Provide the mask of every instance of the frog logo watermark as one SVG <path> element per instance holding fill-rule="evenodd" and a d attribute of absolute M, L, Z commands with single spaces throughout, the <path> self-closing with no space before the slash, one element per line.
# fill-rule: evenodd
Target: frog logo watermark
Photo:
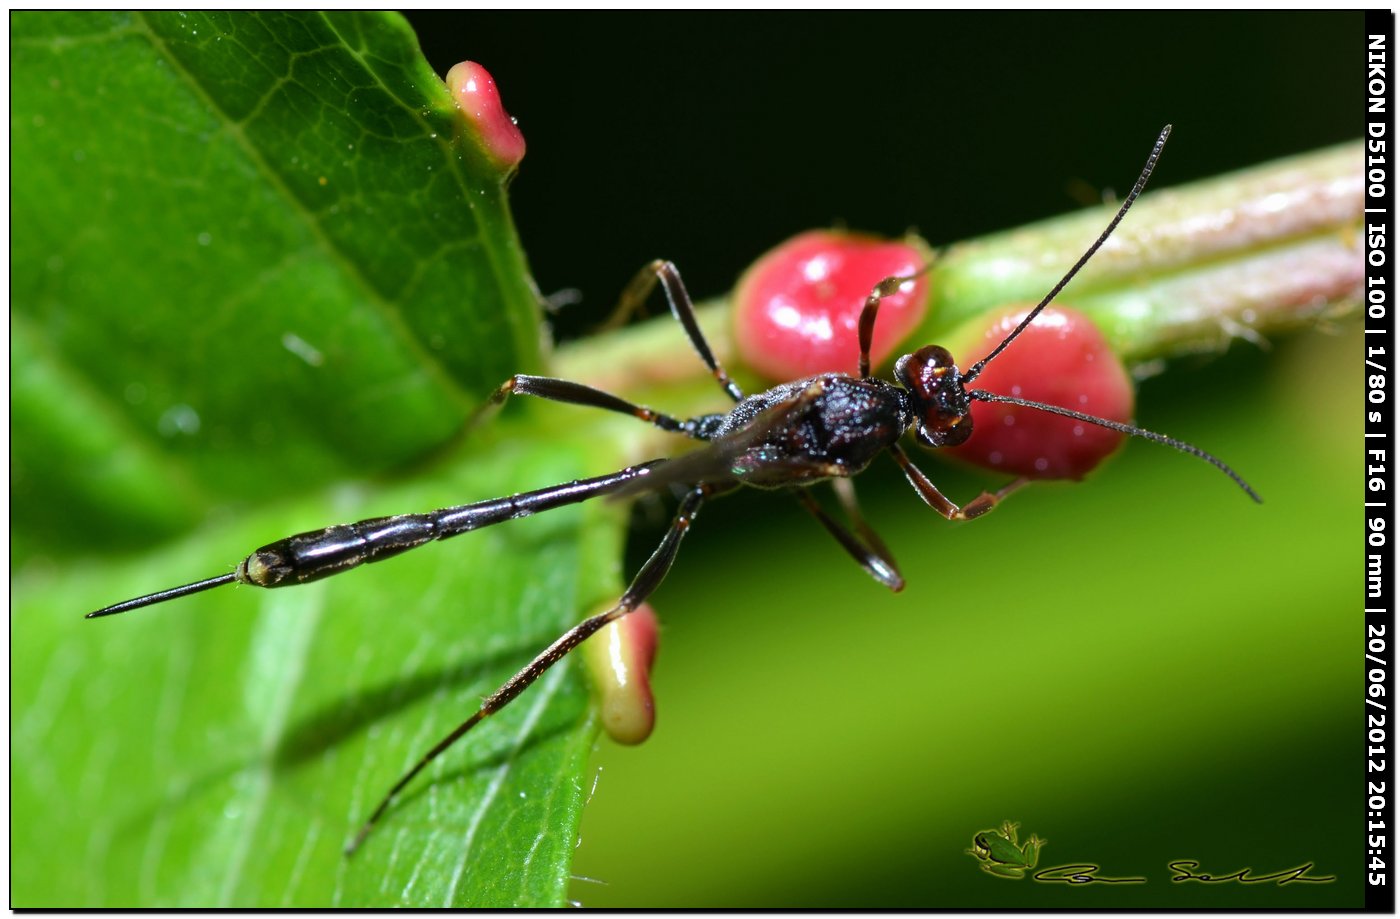
<path fill-rule="evenodd" d="M 983 871 L 998 877 L 1014 879 L 1022 879 L 1028 870 L 1036 868 L 1040 850 L 1047 842 L 1032 834 L 1024 844 L 1019 843 L 1017 835 L 1018 824 L 1007 820 L 1002 823 L 1000 830 L 983 830 L 973 835 L 972 848 L 964 850 L 978 860 Z"/>

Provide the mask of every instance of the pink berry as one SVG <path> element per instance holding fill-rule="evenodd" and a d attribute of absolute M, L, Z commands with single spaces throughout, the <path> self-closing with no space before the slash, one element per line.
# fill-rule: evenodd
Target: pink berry
<path fill-rule="evenodd" d="M 609 624 L 585 642 L 583 650 L 587 666 L 597 692 L 602 726 L 612 739 L 619 743 L 633 745 L 645 741 L 654 727 L 655 709 L 649 678 L 658 643 L 658 621 L 650 604 L 643 604 L 630 614 Z"/>
<path fill-rule="evenodd" d="M 464 61 L 451 68 L 445 78 L 448 89 L 488 156 L 504 172 L 509 172 L 517 166 L 525 154 L 525 140 L 515 121 L 504 109 L 495 82 L 487 70 L 476 62 Z"/>
<path fill-rule="evenodd" d="M 752 265 L 739 281 L 734 295 L 736 338 L 740 354 L 749 365 L 771 379 L 790 380 L 827 372 L 855 373 L 858 359 L 858 318 L 873 287 L 887 277 L 915 274 L 933 259 L 930 250 L 919 240 L 893 241 L 842 231 L 823 230 L 804 233 L 776 246 Z M 881 365 L 921 321 L 928 306 L 928 284 L 922 275 L 881 302 L 872 345 L 872 362 Z"/>
<path fill-rule="evenodd" d="M 1134 406 L 1134 391 L 1126 370 L 1097 327 L 1087 317 L 1064 306 L 1048 306 L 1015 342 L 987 366 L 970 388 L 1037 401 L 1120 422 L 1130 422 Z M 981 402 L 972 403 L 973 435 L 964 445 L 950 449 L 954 456 L 979 466 L 1036 479 L 1081 479 L 1117 448 L 1126 436 L 1113 430 L 1029 408 Z M 1011 306 L 974 321 L 949 337 L 948 345 L 963 372 L 991 351 L 1029 313 L 1029 306 Z"/>

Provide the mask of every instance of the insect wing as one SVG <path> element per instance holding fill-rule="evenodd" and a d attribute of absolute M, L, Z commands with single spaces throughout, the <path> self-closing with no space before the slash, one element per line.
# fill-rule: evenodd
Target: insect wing
<path fill-rule="evenodd" d="M 718 437 L 699 449 L 661 463 L 650 469 L 647 475 L 613 493 L 614 499 L 660 489 L 674 484 L 685 485 L 739 483 L 759 467 L 766 473 L 783 470 L 805 470 L 812 465 L 810 460 L 761 454 L 763 442 L 775 431 L 785 425 L 811 401 L 808 393 L 804 392 L 764 410 L 743 427 Z"/>

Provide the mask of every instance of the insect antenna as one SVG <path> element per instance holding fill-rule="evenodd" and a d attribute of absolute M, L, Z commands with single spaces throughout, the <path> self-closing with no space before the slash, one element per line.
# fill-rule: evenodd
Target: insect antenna
<path fill-rule="evenodd" d="M 969 384 L 978 377 L 988 363 L 994 359 L 1030 325 L 1036 317 L 1068 284 L 1109 238 L 1145 187 L 1159 159 L 1173 126 L 1167 124 L 1162 130 L 1136 182 L 1103 232 L 1054 287 L 989 354 L 971 366 L 959 379 L 963 385 Z M 967 390 L 968 397 L 979 401 L 1022 406 L 1077 420 L 1160 443 L 1201 459 L 1215 466 L 1228 476 L 1258 504 L 1263 500 L 1242 477 L 1220 459 L 1195 446 L 1173 438 L 1130 425 L 1078 412 L 1058 406 L 993 393 L 983 390 Z"/>
<path fill-rule="evenodd" d="M 1191 444 L 1151 431 L 1123 423 L 1082 413 L 1054 405 L 997 394 L 982 390 L 971 390 L 966 393 L 972 399 L 985 402 L 1015 405 L 1034 409 L 1089 423 L 1163 444 L 1212 464 L 1228 476 L 1257 503 L 1262 504 L 1262 500 L 1249 484 L 1227 464 L 1213 455 Z"/>
<path fill-rule="evenodd" d="M 96 618 L 120 613 L 211 589 L 237 580 L 236 573 L 230 573 L 121 602 L 87 614 L 84 618 Z"/>
<path fill-rule="evenodd" d="M 1098 238 L 1042 300 L 1032 309 L 1015 329 L 995 347 L 993 351 L 973 365 L 961 377 L 963 383 L 967 385 L 977 378 L 988 363 L 996 357 L 1030 325 L 1038 314 L 1061 292 L 1112 234 L 1145 186 L 1155 167 L 1173 126 L 1169 124 L 1162 129 L 1151 153 L 1137 181 L 1106 228 Z"/>

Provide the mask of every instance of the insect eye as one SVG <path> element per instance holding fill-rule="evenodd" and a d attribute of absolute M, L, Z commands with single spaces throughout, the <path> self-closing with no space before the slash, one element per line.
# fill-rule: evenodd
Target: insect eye
<path fill-rule="evenodd" d="M 941 346 L 929 345 L 899 359 L 895 368 L 895 373 L 900 382 L 922 402 L 934 401 L 940 391 L 960 377 L 951 353 Z"/>

